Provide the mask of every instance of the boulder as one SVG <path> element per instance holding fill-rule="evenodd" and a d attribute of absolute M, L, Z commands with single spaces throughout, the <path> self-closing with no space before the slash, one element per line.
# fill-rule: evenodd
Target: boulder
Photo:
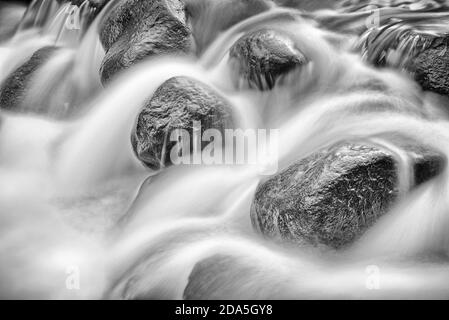
<path fill-rule="evenodd" d="M 175 77 L 168 80 L 160 86 L 138 116 L 131 138 L 133 148 L 138 158 L 148 167 L 156 170 L 171 164 L 170 153 L 176 142 L 170 142 L 169 136 L 174 129 L 186 129 L 193 138 L 194 121 L 201 121 L 201 134 L 208 129 L 218 129 L 223 135 L 226 128 L 232 128 L 232 109 L 225 99 L 208 86 L 188 77 Z M 201 148 L 205 147 L 208 143 L 202 142 Z M 189 147 L 193 148 L 192 140 Z"/>
<path fill-rule="evenodd" d="M 186 2 L 186 7 L 193 31 L 198 50 L 203 51 L 212 41 L 216 39 L 219 33 L 246 19 L 270 9 L 273 4 L 270 0 L 190 0 Z"/>
<path fill-rule="evenodd" d="M 57 47 L 52 46 L 48 46 L 40 49 L 35 52 L 28 61 L 18 68 L 10 75 L 7 77 L 1 85 L 0 92 L 0 108 L 7 110 L 22 112 L 20 111 L 26 111 L 32 106 L 24 106 L 23 104 L 26 94 L 26 90 L 29 86 L 36 71 L 45 63 L 46 63 L 57 50 Z"/>
<path fill-rule="evenodd" d="M 260 90 L 268 90 L 273 88 L 280 77 L 306 64 L 308 60 L 299 49 L 297 49 L 294 42 L 285 34 L 279 31 L 267 29 L 262 29 L 250 33 L 240 38 L 233 46 L 230 50 L 230 61 L 239 78 L 245 80 L 251 88 L 256 88 Z"/>
<path fill-rule="evenodd" d="M 377 219 L 388 211 L 398 198 L 403 188 L 409 189 L 434 177 L 443 170 L 446 160 L 442 154 L 401 137 L 393 137 L 389 142 L 398 146 L 409 160 L 409 167 L 404 169 L 399 156 L 395 152 L 366 141 L 342 142 L 320 150 L 292 164 L 284 170 L 259 184 L 251 208 L 251 218 L 254 228 L 267 237 L 286 240 L 301 244 L 323 245 L 335 248 L 340 248 L 350 244 L 364 233 Z M 409 170 L 410 181 L 400 181 L 401 170 Z"/>
<path fill-rule="evenodd" d="M 103 83 L 109 81 L 112 76 L 121 71 L 150 56 L 155 56 L 165 54 L 188 54 L 193 48 L 193 42 L 191 32 L 187 20 L 184 3 L 179 0 L 123 0 L 111 12 L 101 27 L 100 38 L 106 52 L 100 71 Z"/>
<path fill-rule="evenodd" d="M 419 53 L 408 68 L 414 75 L 416 81 L 420 84 L 423 89 L 444 95 L 449 97 L 449 75 L 448 71 L 449 65 L 449 53 L 448 48 L 449 42 L 449 38 L 437 38 L 431 47 Z"/>

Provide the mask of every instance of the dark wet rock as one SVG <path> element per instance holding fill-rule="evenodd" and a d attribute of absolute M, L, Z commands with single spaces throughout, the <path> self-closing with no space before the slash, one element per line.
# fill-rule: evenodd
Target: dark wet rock
<path fill-rule="evenodd" d="M 25 111 L 25 106 L 22 105 L 26 95 L 26 91 L 30 84 L 35 73 L 42 65 L 48 61 L 53 54 L 57 51 L 57 47 L 49 46 L 40 49 L 34 53 L 30 59 L 17 69 L 8 77 L 4 81 L 1 85 L 0 92 L 0 108 L 15 111 Z"/>
<path fill-rule="evenodd" d="M 208 86 L 188 77 L 176 77 L 168 80 L 160 86 L 138 116 L 135 128 L 131 138 L 133 148 L 138 158 L 148 167 L 152 169 L 160 169 L 162 158 L 163 165 L 171 165 L 170 152 L 176 142 L 169 142 L 171 132 L 176 129 L 186 129 L 193 138 L 193 131 L 194 121 L 201 121 L 201 136 L 206 129 L 218 129 L 223 135 L 226 128 L 232 128 L 232 111 L 225 99 Z M 202 149 L 206 146 L 207 142 L 202 142 Z M 189 145 L 193 148 L 193 141 Z M 164 150 L 164 141 L 167 143 Z"/>
<path fill-rule="evenodd" d="M 409 68 L 414 73 L 415 79 L 422 87 L 423 89 L 448 96 L 449 94 L 449 49 L 448 51 L 449 38 L 445 39 L 442 39 L 435 44 L 430 48 L 418 54 Z"/>
<path fill-rule="evenodd" d="M 191 22 L 194 33 L 195 40 L 199 51 L 201 51 L 217 37 L 219 33 L 248 18 L 268 10 L 274 4 L 269 0 L 191 0 L 186 2 L 186 6 L 189 18 Z"/>
<path fill-rule="evenodd" d="M 368 142 L 342 142 L 321 150 L 296 162 L 281 172 L 269 178 L 258 186 L 251 210 L 251 218 L 254 227 L 267 237 L 287 240 L 303 244 L 323 245 L 339 248 L 349 244 L 362 235 L 381 216 L 385 214 L 402 192 L 406 192 L 409 188 L 427 181 L 442 171 L 446 162 L 445 157 L 437 152 L 404 138 L 393 137 L 389 141 L 402 150 L 411 164 L 409 168 L 403 169 L 403 163 L 395 152 Z M 400 181 L 402 170 L 410 170 L 411 181 Z"/>
<path fill-rule="evenodd" d="M 187 54 L 193 50 L 193 40 L 187 22 L 184 3 L 179 0 L 155 0 L 151 1 L 141 0 L 126 0 L 121 2 L 110 14 L 101 28 L 100 39 L 106 51 L 106 55 L 102 63 L 101 76 L 103 83 L 107 82 L 112 76 L 121 71 L 150 56 L 155 56 L 165 54 Z"/>
<path fill-rule="evenodd" d="M 295 46 L 294 42 L 285 34 L 279 31 L 265 29 L 261 29 L 250 33 L 242 37 L 234 44 L 230 51 L 230 60 L 235 69 L 239 77 L 245 79 L 250 87 L 262 90 L 272 89 L 280 77 L 306 64 L 308 60 Z"/>
<path fill-rule="evenodd" d="M 105 5 L 109 3 L 110 0 L 89 0 L 91 6 L 97 9 L 101 10 Z"/>

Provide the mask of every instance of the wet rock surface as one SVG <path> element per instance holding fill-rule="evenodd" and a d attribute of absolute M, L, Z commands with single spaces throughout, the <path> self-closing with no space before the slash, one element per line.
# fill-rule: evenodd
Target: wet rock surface
<path fill-rule="evenodd" d="M 414 59 L 410 69 L 414 74 L 415 80 L 421 85 L 423 89 L 448 96 L 449 96 L 449 75 L 448 71 L 449 67 L 449 53 L 448 48 L 449 42 L 449 38 L 441 39 L 440 37 L 432 47 L 422 52 Z"/>
<path fill-rule="evenodd" d="M 292 164 L 288 168 L 260 183 L 257 189 L 251 210 L 251 218 L 254 227 L 264 235 L 270 238 L 282 239 L 302 244 L 323 245 L 335 248 L 341 248 L 351 243 L 359 237 L 383 215 L 394 204 L 400 193 L 400 182 L 401 170 L 411 170 L 411 181 L 405 181 L 406 185 L 415 186 L 432 178 L 442 171 L 446 162 L 445 157 L 437 152 L 402 139 L 397 139 L 399 146 L 405 153 L 410 162 L 410 168 L 402 169 L 398 163 L 398 154 L 370 143 L 360 142 L 342 142 L 321 150 Z"/>
<path fill-rule="evenodd" d="M 260 90 L 268 90 L 273 88 L 280 77 L 306 64 L 308 61 L 299 49 L 296 48 L 294 42 L 285 34 L 279 31 L 267 29 L 263 29 L 249 33 L 238 40 L 233 46 L 230 51 L 230 60 L 239 77 L 246 80 L 250 88 L 256 88 Z"/>
<path fill-rule="evenodd" d="M 170 142 L 170 133 L 176 129 L 186 129 L 193 138 L 194 121 L 201 121 L 201 135 L 208 129 L 216 129 L 223 133 L 225 129 L 233 127 L 232 110 L 227 101 L 211 88 L 200 82 L 188 77 L 176 77 L 168 80 L 160 86 L 138 116 L 135 128 L 131 137 L 133 149 L 138 158 L 148 167 L 152 169 L 159 169 L 163 166 L 170 165 L 170 152 L 177 142 Z M 204 148 L 208 143 L 202 142 L 200 147 Z M 189 145 L 193 149 L 193 140 Z"/>
<path fill-rule="evenodd" d="M 100 73 L 103 83 L 108 82 L 112 76 L 121 71 L 150 56 L 156 56 L 164 54 L 187 54 L 193 50 L 193 41 L 190 28 L 187 24 L 187 20 L 184 3 L 179 0 L 156 0 L 152 1 L 136 0 L 124 0 L 111 13 L 103 24 L 100 33 L 100 39 L 106 51 L 106 55 L 103 61 Z"/>
<path fill-rule="evenodd" d="M 13 111 L 25 111 L 28 109 L 34 109 L 33 106 L 24 106 L 23 103 L 28 88 L 36 71 L 54 55 L 58 49 L 58 47 L 48 46 L 38 50 L 32 55 L 30 59 L 17 69 L 2 82 L 0 89 L 0 108 Z"/>

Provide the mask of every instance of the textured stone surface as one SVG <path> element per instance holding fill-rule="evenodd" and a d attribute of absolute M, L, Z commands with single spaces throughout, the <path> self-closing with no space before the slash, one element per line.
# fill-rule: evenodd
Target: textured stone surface
<path fill-rule="evenodd" d="M 338 248 L 351 243 L 368 229 L 381 216 L 386 213 L 399 195 L 399 176 L 398 157 L 392 152 L 367 143 L 355 142 L 343 142 L 321 150 L 291 165 L 281 172 L 269 178 L 258 186 L 251 210 L 252 225 L 263 234 L 271 238 L 280 238 L 304 244 L 325 245 Z M 406 153 L 412 164 L 411 175 L 414 181 L 409 181 L 413 185 L 419 184 L 433 177 L 441 171 L 446 161 L 444 157 L 435 151 L 400 140 L 400 146 Z"/>
<path fill-rule="evenodd" d="M 423 89 L 445 95 L 449 95 L 449 54 L 448 45 L 449 39 L 441 39 L 434 46 L 420 53 L 414 60 L 410 69 L 414 73 L 416 81 L 421 85 Z"/>
<path fill-rule="evenodd" d="M 110 14 L 101 28 L 100 39 L 106 51 L 106 55 L 102 63 L 101 76 L 103 83 L 107 82 L 112 76 L 121 71 L 150 56 L 165 54 L 186 54 L 192 50 L 193 42 L 190 29 L 187 24 L 184 3 L 179 0 L 155 0 L 151 1 L 139 0 L 123 0 Z"/>
<path fill-rule="evenodd" d="M 169 141 L 170 133 L 175 129 L 186 129 L 193 136 L 193 121 L 201 121 L 201 133 L 210 128 L 218 129 L 223 133 L 225 128 L 232 128 L 232 111 L 227 102 L 212 89 L 206 85 L 190 78 L 184 77 L 176 77 L 168 80 L 160 86 L 138 116 L 135 128 L 131 137 L 133 148 L 138 158 L 147 166 L 152 169 L 160 169 L 163 157 L 165 160 L 163 165 L 170 165 L 170 151 L 176 143 Z M 165 140 L 168 143 L 163 153 Z M 202 143 L 203 149 L 207 143 Z"/>
<path fill-rule="evenodd" d="M 0 92 L 0 108 L 15 111 L 24 111 L 28 108 L 22 104 L 26 94 L 26 91 L 35 73 L 43 64 L 47 62 L 57 49 L 56 47 L 48 46 L 40 49 L 34 53 L 30 59 L 17 69 L 8 77 L 4 81 L 1 85 Z"/>
<path fill-rule="evenodd" d="M 294 42 L 286 35 L 278 31 L 266 29 L 262 29 L 249 33 L 238 40 L 230 50 L 231 63 L 235 66 L 237 74 L 248 82 L 248 86 L 262 90 L 272 89 L 275 85 L 280 76 L 284 75 L 293 70 L 306 64 L 308 59 L 295 47 Z"/>

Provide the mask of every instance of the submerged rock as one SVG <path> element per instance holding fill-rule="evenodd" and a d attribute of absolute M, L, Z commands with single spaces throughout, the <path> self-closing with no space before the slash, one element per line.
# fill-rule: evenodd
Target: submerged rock
<path fill-rule="evenodd" d="M 150 56 L 165 54 L 185 54 L 191 51 L 193 42 L 190 29 L 187 24 L 184 2 L 177 0 L 155 0 L 151 1 L 141 0 L 126 0 L 121 2 L 111 13 L 103 24 L 100 33 L 101 42 L 106 50 L 106 54 L 101 67 L 101 78 L 104 84 L 115 74 Z"/>
<path fill-rule="evenodd" d="M 196 263 L 192 271 L 189 276 L 188 283 L 184 291 L 183 296 L 183 300 L 205 300 L 209 299 L 213 300 L 218 299 L 223 299 L 226 295 L 231 296 L 237 294 L 233 287 L 231 279 L 235 280 L 234 277 L 236 273 L 234 269 L 239 269 L 239 274 L 244 280 L 251 276 L 253 270 L 250 268 L 246 268 L 239 265 L 235 258 L 231 256 L 218 254 L 200 261 Z M 224 277 L 228 279 L 227 284 L 223 281 Z M 239 286 L 243 284 L 239 280 Z"/>
<path fill-rule="evenodd" d="M 164 166 L 171 164 L 170 153 L 176 142 L 170 142 L 170 133 L 176 129 L 186 129 L 193 138 L 194 121 L 201 121 L 201 135 L 208 129 L 218 129 L 223 135 L 226 128 L 232 128 L 232 109 L 225 99 L 208 86 L 188 77 L 175 77 L 168 80 L 160 86 L 138 116 L 135 128 L 131 137 L 132 145 L 136 155 L 147 167 L 157 170 Z M 201 148 L 205 147 L 207 143 L 201 142 Z M 194 148 L 192 140 L 189 147 Z"/>
<path fill-rule="evenodd" d="M 233 46 L 230 51 L 230 62 L 234 66 L 239 77 L 245 79 L 250 87 L 262 90 L 272 89 L 280 77 L 306 64 L 308 60 L 299 49 L 295 48 L 295 43 L 285 34 L 279 31 L 266 29 L 262 29 L 249 33 L 238 40 Z"/>
<path fill-rule="evenodd" d="M 302 244 L 325 245 L 335 248 L 339 248 L 349 244 L 362 235 L 381 216 L 385 214 L 398 197 L 403 186 L 408 189 L 430 179 L 442 171 L 446 162 L 445 157 L 437 152 L 401 138 L 394 138 L 393 142 L 404 152 L 410 163 L 410 167 L 401 168 L 398 155 L 394 152 L 371 143 L 361 142 L 342 142 L 321 150 L 291 165 L 286 169 L 263 182 L 258 186 L 251 210 L 251 219 L 254 227 L 267 237 L 284 239 Z M 402 170 L 410 170 L 411 181 L 400 181 Z"/>
<path fill-rule="evenodd" d="M 26 96 L 26 91 L 29 86 L 36 71 L 52 57 L 59 48 L 52 46 L 47 46 L 36 51 L 28 61 L 14 71 L 11 75 L 7 77 L 1 85 L 0 92 L 0 108 L 13 111 L 25 111 L 30 108 L 25 106 L 24 107 L 23 102 Z"/>
<path fill-rule="evenodd" d="M 288 299 L 293 296 L 290 289 L 285 286 L 286 281 L 282 273 L 271 264 L 267 264 L 263 258 L 250 255 L 244 257 L 239 255 L 221 254 L 216 254 L 197 262 L 189 276 L 187 285 L 183 293 L 183 299 L 188 300 L 256 299 Z M 276 277 L 272 277 L 266 276 L 277 272 Z"/>

